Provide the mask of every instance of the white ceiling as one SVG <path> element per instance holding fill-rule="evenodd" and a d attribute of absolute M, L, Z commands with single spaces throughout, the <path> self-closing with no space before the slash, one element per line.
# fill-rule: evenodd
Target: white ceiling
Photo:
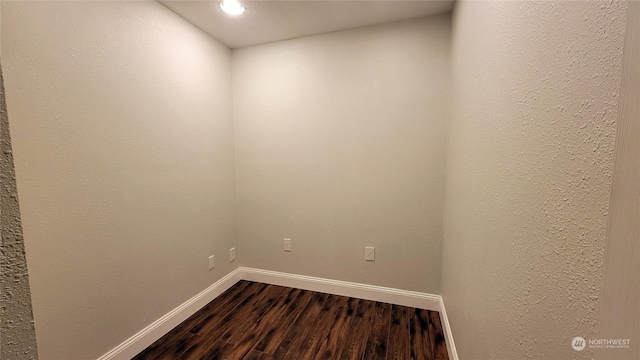
<path fill-rule="evenodd" d="M 256 1 L 239 0 L 247 9 L 243 15 L 231 16 L 222 12 L 219 7 L 219 1 L 176 1 L 158 0 L 164 5 L 231 48 L 236 48 L 359 27 L 449 12 L 453 6 L 453 0 L 436 1 L 432 0 L 399 1 L 395 0 L 379 1 L 274 1 L 270 0 Z"/>

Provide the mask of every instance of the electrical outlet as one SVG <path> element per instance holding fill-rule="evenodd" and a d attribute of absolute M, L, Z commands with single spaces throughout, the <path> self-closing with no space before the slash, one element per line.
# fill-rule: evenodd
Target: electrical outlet
<path fill-rule="evenodd" d="M 211 269 L 215 267 L 214 256 L 215 255 L 211 255 L 208 259 L 209 259 L 209 269 Z"/>
<path fill-rule="evenodd" d="M 230 249 L 230 262 L 234 261 L 236 257 L 235 252 L 235 247 L 234 247 Z"/>
<path fill-rule="evenodd" d="M 292 242 L 290 238 L 284 238 L 284 251 L 289 252 L 293 251 L 292 250 Z"/>
<path fill-rule="evenodd" d="M 365 260 L 368 261 L 375 261 L 375 247 L 365 247 Z"/>

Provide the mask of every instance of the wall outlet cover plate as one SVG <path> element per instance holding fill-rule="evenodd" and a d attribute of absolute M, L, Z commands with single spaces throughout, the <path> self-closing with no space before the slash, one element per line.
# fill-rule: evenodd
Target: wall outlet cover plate
<path fill-rule="evenodd" d="M 375 261 L 375 247 L 365 247 L 365 260 L 368 261 Z"/>

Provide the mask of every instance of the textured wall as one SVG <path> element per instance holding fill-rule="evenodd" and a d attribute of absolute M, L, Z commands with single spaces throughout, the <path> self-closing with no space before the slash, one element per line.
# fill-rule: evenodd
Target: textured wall
<path fill-rule="evenodd" d="M 602 296 L 598 313 L 598 327 L 596 338 L 613 339 L 631 339 L 630 349 L 596 349 L 596 359 L 640 360 L 640 190 L 640 2 L 631 0 L 628 4 L 627 25 L 625 40 L 620 108 L 617 124 L 615 159 L 609 229 L 608 227 Z"/>
<path fill-rule="evenodd" d="M 99 356 L 216 281 L 237 266 L 227 260 L 228 249 L 235 245 L 237 220 L 230 65 L 230 51 L 157 2 L 2 2 L 2 53 L 29 270 L 39 354 L 44 359 L 85 360 Z M 209 272 L 207 256 L 217 254 L 217 267 Z"/>
<path fill-rule="evenodd" d="M 0 67 L 0 233 L 1 237 L 0 256 L 0 359 L 38 359 L 35 335 L 28 275 L 20 216 L 11 143 L 5 98 L 4 84 Z"/>
<path fill-rule="evenodd" d="M 601 284 L 620 84 L 626 4 L 617 2 L 463 2 L 455 6 L 452 30 L 452 51 L 451 116 L 448 131 L 442 292 L 461 359 L 556 359 L 589 358 L 592 352 L 575 352 L 569 344 L 574 336 L 590 337 L 594 335 Z"/>
<path fill-rule="evenodd" d="M 450 17 L 446 15 L 418 20 L 364 28 L 256 46 L 232 51 L 240 216 L 240 241 L 243 265 L 279 271 L 435 293 L 439 293 L 444 179 L 444 160 L 448 78 Z M 365 245 L 376 246 L 376 262 L 364 262 Z M 293 253 L 283 253 L 283 237 L 293 238 Z"/>

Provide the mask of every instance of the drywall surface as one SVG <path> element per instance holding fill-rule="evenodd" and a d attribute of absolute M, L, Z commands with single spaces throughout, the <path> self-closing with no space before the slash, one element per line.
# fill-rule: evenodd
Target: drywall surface
<path fill-rule="evenodd" d="M 640 360 L 640 196 L 640 2 L 628 1 L 627 25 L 625 40 L 620 108 L 618 115 L 612 193 L 610 208 L 610 219 L 607 237 L 602 297 L 599 307 L 596 339 L 630 339 L 629 348 L 617 349 L 604 348 L 595 350 L 597 359 Z"/>
<path fill-rule="evenodd" d="M 240 241 L 243 266 L 433 293 L 439 293 L 443 203 L 445 134 L 447 118 L 450 16 L 441 16 L 345 31 L 233 50 L 232 55 L 240 220 Z M 365 246 L 375 246 L 375 262 L 365 262 Z M 292 238 L 293 252 L 283 252 L 283 238 Z"/>
<path fill-rule="evenodd" d="M 44 359 L 95 359 L 230 272 L 237 265 L 228 261 L 228 249 L 236 244 L 237 215 L 230 60 L 230 50 L 156 2 L 2 2 L 2 51 L 14 152 L 40 357 Z M 217 266 L 208 271 L 208 255 L 216 254 Z"/>
<path fill-rule="evenodd" d="M 0 256 L 0 359 L 38 359 L 33 318 L 28 274 L 20 216 L 13 158 L 1 68 L 0 69 L 0 233 L 1 237 Z"/>
<path fill-rule="evenodd" d="M 461 1 L 455 6 L 452 30 L 451 122 L 448 130 L 442 294 L 461 359 L 586 359 L 594 356 L 591 350 L 573 351 L 571 339 L 577 336 L 588 338 L 595 334 L 598 302 L 600 294 L 614 152 L 614 143 L 620 88 L 626 4 L 618 2 L 487 2 Z"/>

